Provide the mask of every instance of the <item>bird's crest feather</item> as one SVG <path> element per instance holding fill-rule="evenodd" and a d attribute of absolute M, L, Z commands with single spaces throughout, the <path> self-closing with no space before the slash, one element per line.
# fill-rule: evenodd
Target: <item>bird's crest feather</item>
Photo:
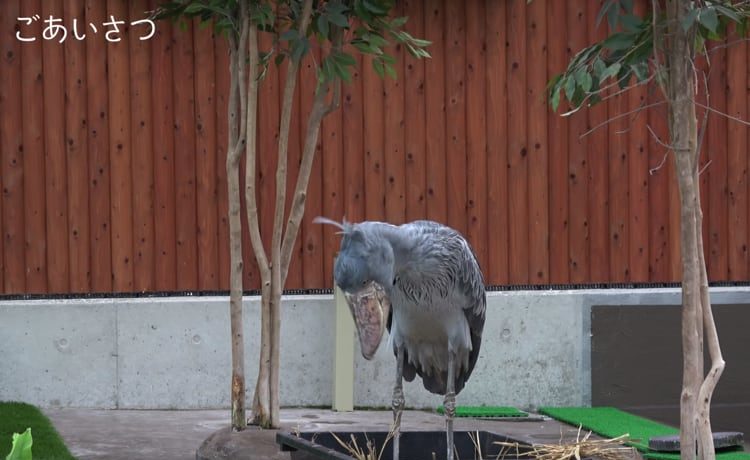
<path fill-rule="evenodd" d="M 334 226 L 340 229 L 341 231 L 336 233 L 345 235 L 353 233 L 354 228 L 354 224 L 349 222 L 344 218 L 342 222 L 338 222 L 334 220 L 322 216 L 318 216 L 313 219 L 312 223 L 322 224 L 326 224 Z"/>

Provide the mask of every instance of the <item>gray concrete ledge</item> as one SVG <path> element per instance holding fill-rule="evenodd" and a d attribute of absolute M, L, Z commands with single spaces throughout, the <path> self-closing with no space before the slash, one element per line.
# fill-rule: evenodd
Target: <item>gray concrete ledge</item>
<path fill-rule="evenodd" d="M 0 400 L 21 400 L 47 407 L 74 407 L 144 409 L 197 409 L 229 407 L 230 358 L 228 302 L 227 297 L 7 301 L 0 303 L 0 356 L 4 357 L 0 372 Z M 487 318 L 479 362 L 464 391 L 459 396 L 459 404 L 511 405 L 531 409 L 543 405 L 587 405 L 591 398 L 590 329 L 591 306 L 598 305 L 679 305 L 680 289 L 599 290 L 489 292 Z M 334 302 L 330 296 L 288 296 L 283 299 L 281 401 L 284 406 L 330 406 L 333 399 Z M 356 350 L 354 400 L 356 406 L 389 407 L 395 367 L 390 349 L 382 344 L 373 361 L 366 362 Z M 246 367 L 249 397 L 256 377 L 259 342 L 259 299 L 255 297 L 245 299 Z M 436 407 L 443 399 L 425 391 L 417 381 L 404 386 L 408 407 Z M 712 288 L 712 300 L 715 305 L 748 303 L 750 288 Z"/>

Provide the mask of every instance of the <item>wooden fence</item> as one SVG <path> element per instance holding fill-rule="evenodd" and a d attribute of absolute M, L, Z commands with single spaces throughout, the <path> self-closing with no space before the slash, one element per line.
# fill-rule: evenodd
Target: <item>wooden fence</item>
<path fill-rule="evenodd" d="M 310 223 L 315 215 L 401 222 L 424 217 L 447 223 L 466 234 L 478 253 L 488 284 L 521 284 L 670 281 L 679 279 L 679 210 L 671 160 L 665 161 L 666 124 L 664 106 L 623 117 L 617 115 L 658 100 L 658 94 L 640 88 L 564 119 L 550 112 L 543 99 L 547 79 L 561 71 L 576 50 L 607 33 L 593 24 L 601 1 L 451 0 L 400 1 L 399 14 L 409 15 L 408 30 L 432 41 L 430 61 L 416 61 L 398 50 L 398 80 L 379 80 L 365 61 L 344 91 L 342 108 L 324 120 L 310 186 L 306 215 L 289 274 L 288 288 L 330 288 L 333 259 L 339 242 L 332 229 Z M 207 28 L 159 23 L 153 38 L 140 40 L 149 27 L 129 24 L 145 17 L 154 0 L 4 0 L 0 9 L 0 90 L 1 210 L 0 269 L 3 293 L 211 290 L 228 288 L 228 237 L 225 168 L 228 59 L 224 40 Z M 711 280 L 748 280 L 747 126 L 713 113 L 708 116 L 701 180 L 708 264 Z M 270 236 L 281 77 L 273 65 L 263 83 L 260 106 L 258 190 L 263 232 Z M 748 120 L 747 45 L 743 42 L 710 53 L 710 107 Z M 315 71 L 311 57 L 302 68 L 295 105 L 309 110 Z M 296 174 L 306 117 L 300 112 L 293 118 L 290 152 L 292 174 Z M 44 40 L 50 14 L 68 28 L 67 39 Z M 258 287 L 254 260 L 245 234 L 246 288 Z M 110 19 L 122 20 L 118 43 L 104 39 Z"/>

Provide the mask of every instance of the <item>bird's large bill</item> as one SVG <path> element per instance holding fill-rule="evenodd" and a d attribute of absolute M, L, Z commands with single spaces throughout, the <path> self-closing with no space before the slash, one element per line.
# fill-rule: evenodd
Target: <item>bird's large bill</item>
<path fill-rule="evenodd" d="M 364 358 L 370 360 L 374 355 L 380 343 L 385 330 L 391 305 L 383 287 L 377 283 L 371 281 L 362 289 L 353 293 L 345 293 L 345 298 L 353 316 L 358 333 L 362 353 Z"/>

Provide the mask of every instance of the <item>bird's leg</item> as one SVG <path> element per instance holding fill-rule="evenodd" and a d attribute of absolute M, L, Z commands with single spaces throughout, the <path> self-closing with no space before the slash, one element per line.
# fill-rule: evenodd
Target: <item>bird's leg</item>
<path fill-rule="evenodd" d="M 401 415 L 405 404 L 402 382 L 403 378 L 404 352 L 403 345 L 397 347 L 397 361 L 396 382 L 394 387 L 392 404 L 393 412 L 393 460 L 399 460 L 400 436 Z"/>
<path fill-rule="evenodd" d="M 453 421 L 456 405 L 455 398 L 455 376 L 454 353 L 450 350 L 448 353 L 448 367 L 446 387 L 446 392 L 444 402 L 444 408 L 446 419 L 447 453 L 446 460 L 454 460 Z"/>

